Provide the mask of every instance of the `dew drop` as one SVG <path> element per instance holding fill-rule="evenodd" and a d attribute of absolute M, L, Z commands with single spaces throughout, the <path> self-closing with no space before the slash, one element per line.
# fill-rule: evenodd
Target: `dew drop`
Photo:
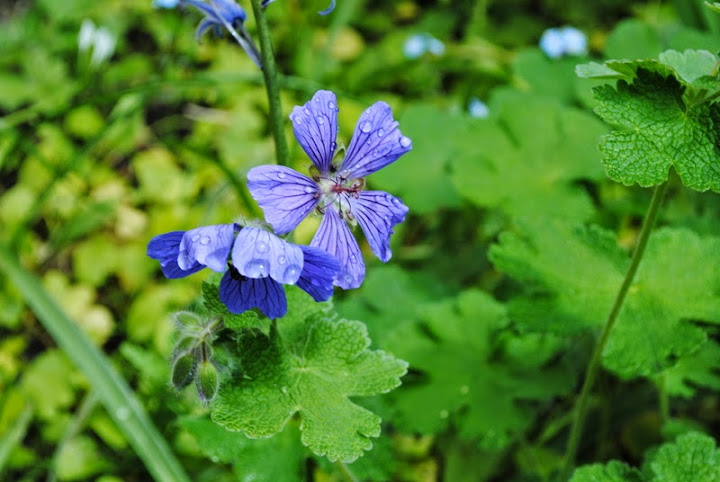
<path fill-rule="evenodd" d="M 297 277 L 299 275 L 300 271 L 300 267 L 297 265 L 289 265 L 285 271 L 284 276 L 287 279 L 293 279 Z"/>
<path fill-rule="evenodd" d="M 309 186 L 305 186 L 304 188 L 304 192 L 308 194 L 315 192 L 315 189 L 313 187 Z"/>
<path fill-rule="evenodd" d="M 212 455 L 211 460 L 213 463 L 217 463 L 219 462 L 219 458 L 217 456 L 213 456 Z"/>
<path fill-rule="evenodd" d="M 319 115 L 319 116 L 316 117 L 317 124 L 319 125 L 323 125 L 324 123 L 324 117 Z"/>
<path fill-rule="evenodd" d="M 208 236 L 203 236 L 200 240 L 200 244 L 204 245 L 208 245 L 210 242 L 210 237 Z"/>
<path fill-rule="evenodd" d="M 399 141 L 400 145 L 405 148 L 409 147 L 412 143 L 412 141 L 407 137 L 406 136 L 402 136 Z"/>
<path fill-rule="evenodd" d="M 440 418 L 444 419 L 448 418 L 449 414 L 450 413 L 446 410 L 441 410 L 439 416 L 440 414 Z"/>
<path fill-rule="evenodd" d="M 266 264 L 263 260 L 257 259 L 253 259 L 245 265 L 245 276 L 252 278 L 260 278 L 267 277 L 268 273 L 268 269 Z"/>
<path fill-rule="evenodd" d="M 277 258 L 278 263 L 282 265 L 283 263 L 284 265 L 287 260 L 287 258 L 283 255 L 282 255 Z"/>
<path fill-rule="evenodd" d="M 382 128 L 377 131 L 378 138 L 379 137 L 383 137 L 385 133 L 383 129 Z"/>
<path fill-rule="evenodd" d="M 343 278 L 346 283 L 350 283 L 354 280 L 353 279 L 352 275 L 348 274 L 345 274 L 343 277 Z"/>
<path fill-rule="evenodd" d="M 287 394 L 288 392 L 288 388 L 287 386 L 283 386 L 281 387 L 281 391 L 283 394 Z"/>
<path fill-rule="evenodd" d="M 349 261 L 351 262 L 355 262 L 356 260 L 356 256 L 352 254 L 349 257 Z"/>
<path fill-rule="evenodd" d="M 335 109 L 335 105 L 334 102 L 330 101 L 329 101 L 327 105 L 330 110 Z"/>
<path fill-rule="evenodd" d="M 115 415 L 119 420 L 124 421 L 128 420 L 130 413 L 129 409 L 126 407 L 119 407 L 116 411 Z"/>
<path fill-rule="evenodd" d="M 467 385 L 462 385 L 460 389 L 460 393 L 464 395 L 469 393 L 469 386 Z"/>
<path fill-rule="evenodd" d="M 259 253 L 263 253 L 267 252 L 269 248 L 268 244 L 262 241 L 261 241 L 256 244 L 256 251 Z"/>
<path fill-rule="evenodd" d="M 362 132 L 367 133 L 372 129 L 372 127 L 371 123 L 366 121 L 366 122 L 363 123 L 360 128 Z"/>
<path fill-rule="evenodd" d="M 192 238 L 192 242 L 196 242 L 200 239 L 200 235 L 199 234 L 195 234 Z"/>
<path fill-rule="evenodd" d="M 284 179 L 286 176 L 287 175 L 283 172 L 279 172 L 277 175 L 278 178 L 280 179 Z"/>

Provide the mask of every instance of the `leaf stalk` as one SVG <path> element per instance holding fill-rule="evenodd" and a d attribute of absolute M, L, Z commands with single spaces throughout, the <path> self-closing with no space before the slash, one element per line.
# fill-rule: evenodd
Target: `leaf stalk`
<path fill-rule="evenodd" d="M 666 181 L 656 187 L 640 232 L 636 247 L 632 257 L 630 265 L 610 311 L 599 340 L 596 345 L 589 364 L 586 370 L 582 388 L 574 408 L 574 417 L 568 442 L 560 480 L 568 480 L 574 467 L 577 452 L 584 422 L 587 412 L 590 393 L 592 389 L 601 364 L 603 350 L 621 310 L 645 251 L 650 235 L 658 217 L 659 211 L 667 190 L 668 182 Z"/>

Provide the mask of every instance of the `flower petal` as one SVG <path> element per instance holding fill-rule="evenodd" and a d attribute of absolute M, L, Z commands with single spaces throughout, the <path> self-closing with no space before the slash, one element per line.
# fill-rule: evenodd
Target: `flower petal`
<path fill-rule="evenodd" d="M 357 288 L 361 285 L 365 275 L 365 267 L 358 244 L 347 225 L 337 212 L 332 209 L 327 209 L 319 228 L 310 245 L 320 248 L 336 258 L 339 262 L 341 269 L 333 284 L 345 289 Z"/>
<path fill-rule="evenodd" d="M 340 272 L 340 265 L 337 259 L 322 249 L 310 246 L 300 246 L 304 255 L 304 267 L 296 285 L 312 296 L 316 302 L 320 302 L 328 300 L 333 295 L 333 280 L 337 277 Z"/>
<path fill-rule="evenodd" d="M 242 275 L 253 279 L 269 277 L 280 283 L 289 284 L 295 284 L 299 278 L 303 267 L 303 253 L 299 246 L 291 244 L 260 228 L 246 227 L 241 230 L 236 239 L 232 251 L 233 264 Z"/>
<path fill-rule="evenodd" d="M 412 149 L 412 141 L 407 137 L 403 136 L 398 127 L 398 123 L 394 120 L 390 106 L 384 102 L 380 101 L 367 108 L 359 119 L 349 147 L 340 169 L 341 176 L 347 179 L 351 179 L 363 177 L 382 168 L 398 159 L 402 155 Z"/>
<path fill-rule="evenodd" d="M 185 233 L 180 244 L 180 249 L 178 257 L 178 264 L 181 269 L 188 269 L 195 261 L 217 272 L 225 271 L 232 246 L 235 230 L 235 224 L 229 224 L 213 225 L 194 229 Z"/>
<path fill-rule="evenodd" d="M 148 244 L 147 255 L 153 259 L 160 261 L 163 273 L 167 278 L 172 279 L 181 278 L 194 273 L 205 267 L 199 263 L 195 262 L 186 269 L 181 269 L 178 265 L 178 257 L 180 250 L 180 243 L 186 231 L 174 231 L 153 237 Z"/>
<path fill-rule="evenodd" d="M 235 267 L 231 266 L 223 276 L 219 288 L 219 297 L 231 313 L 239 314 L 250 309 L 257 307 L 269 318 L 281 318 L 287 313 L 287 301 L 285 293 L 281 285 L 270 278 L 253 279 L 241 276 Z"/>
<path fill-rule="evenodd" d="M 312 99 L 303 106 L 296 106 L 291 113 L 290 118 L 293 124 L 293 129 L 296 137 L 301 146 L 321 173 L 328 173 L 334 156 L 338 126 L 337 121 L 337 102 L 335 94 L 329 91 L 321 90 L 314 95 Z"/>
<path fill-rule="evenodd" d="M 323 10 L 318 12 L 318 14 L 323 15 L 327 15 L 333 11 L 335 7 L 336 3 L 336 0 L 332 0 L 330 4 L 327 8 Z"/>
<path fill-rule="evenodd" d="M 247 173 L 248 188 L 252 196 L 258 203 L 262 209 L 266 219 L 272 226 L 276 233 L 284 234 L 294 229 L 316 205 L 319 192 L 317 185 L 313 180 L 287 167 L 271 165 L 265 165 L 253 168 Z"/>
<path fill-rule="evenodd" d="M 390 237 L 393 232 L 393 227 L 404 220 L 409 208 L 402 203 L 400 199 L 382 191 L 365 191 L 359 193 L 359 198 L 350 198 L 351 212 L 360 225 L 374 254 L 382 261 L 386 262 L 391 258 L 392 254 L 390 247 Z"/>

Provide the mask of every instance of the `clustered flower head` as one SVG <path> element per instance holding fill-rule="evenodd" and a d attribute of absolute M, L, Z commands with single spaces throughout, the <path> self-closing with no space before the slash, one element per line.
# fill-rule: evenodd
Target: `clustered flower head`
<path fill-rule="evenodd" d="M 310 177 L 306 176 L 288 167 L 271 165 L 255 167 L 248 172 L 248 189 L 263 210 L 266 219 L 278 234 L 290 233 L 312 210 L 323 216 L 319 229 L 310 244 L 329 253 L 339 260 L 341 271 L 334 283 L 344 289 L 360 287 L 365 275 L 365 267 L 359 246 L 349 227 L 359 224 L 374 254 L 385 263 L 392 257 L 389 241 L 395 225 L 403 221 L 408 210 L 401 200 L 383 191 L 365 190 L 365 177 L 395 161 L 412 148 L 412 141 L 400 132 L 389 105 L 383 102 L 377 102 L 364 111 L 357 123 L 354 134 L 342 160 L 335 163 L 338 106 L 335 94 L 329 91 L 320 90 L 305 105 L 295 107 L 290 117 L 296 138 L 313 163 Z"/>
<path fill-rule="evenodd" d="M 311 295 L 316 302 L 325 301 L 331 297 L 334 285 L 346 289 L 359 287 L 366 275 L 361 250 L 349 227 L 359 224 L 374 254 L 385 263 L 391 258 L 390 239 L 394 226 L 404 220 L 408 210 L 400 199 L 382 191 L 365 190 L 365 177 L 398 159 L 412 148 L 412 141 L 400 132 L 390 107 L 385 102 L 376 102 L 361 115 L 343 160 L 335 163 L 338 107 L 333 92 L 320 90 L 305 105 L 295 107 L 291 115 L 296 138 L 313 163 L 311 176 L 305 176 L 288 167 L 272 165 L 254 167 L 248 174 L 248 188 L 261 207 L 274 232 L 264 223 L 241 225 L 236 223 L 207 226 L 185 231 L 175 231 L 155 236 L 148 244 L 147 256 L 159 261 L 163 272 L 167 278 L 182 278 L 206 268 L 224 273 L 219 286 L 219 297 L 231 313 L 240 313 L 256 307 L 270 318 L 283 317 L 287 311 L 287 301 L 282 285 L 296 285 Z M 310 246 L 295 245 L 278 237 L 290 232 L 313 210 L 324 216 Z"/>
<path fill-rule="evenodd" d="M 568 26 L 564 27 L 547 29 L 542 35 L 539 44 L 540 49 L 550 58 L 558 58 L 567 55 L 576 56 L 585 55 L 587 52 L 587 38 L 584 33 L 573 27 Z"/>
<path fill-rule="evenodd" d="M 231 313 L 239 313 L 257 307 L 269 318 L 279 318 L 287 313 L 287 302 L 282 284 L 296 285 L 308 293 L 317 301 L 326 301 L 332 295 L 333 281 L 340 269 L 338 261 L 326 252 L 310 246 L 298 246 L 283 240 L 262 227 L 248 226 L 243 227 L 236 223 L 200 227 L 189 231 L 175 231 L 155 236 L 148 245 L 147 256 L 160 261 L 163 273 L 169 278 L 182 278 L 207 267 L 216 272 L 224 272 L 219 288 L 220 299 Z"/>

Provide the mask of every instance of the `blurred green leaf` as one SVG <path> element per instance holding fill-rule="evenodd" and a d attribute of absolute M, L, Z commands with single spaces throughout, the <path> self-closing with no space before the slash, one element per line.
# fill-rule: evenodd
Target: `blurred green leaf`
<path fill-rule="evenodd" d="M 720 345 L 713 340 L 709 340 L 696 351 L 682 358 L 673 366 L 661 373 L 658 383 L 662 385 L 669 395 L 680 396 L 684 398 L 691 398 L 697 393 L 697 387 L 709 388 L 716 391 L 720 390 Z"/>
<path fill-rule="evenodd" d="M 452 160 L 453 182 L 459 192 L 476 205 L 498 209 L 510 216 L 524 216 L 533 217 L 551 215 L 572 219 L 586 220 L 595 212 L 589 194 L 577 181 L 601 179 L 602 173 L 595 143 L 607 130 L 596 118 L 576 109 L 562 106 L 554 101 L 509 90 L 496 93 L 490 103 L 491 118 L 478 123 L 467 138 L 476 146 L 474 151 L 458 153 Z"/>
<path fill-rule="evenodd" d="M 706 331 L 684 320 L 691 319 L 720 323 L 720 297 L 716 294 L 720 286 L 720 277 L 711 260 L 720 261 L 720 239 L 699 236 L 689 231 L 664 228 L 651 235 L 646 252 L 604 351 L 603 362 L 606 367 L 624 377 L 655 374 L 673 365 L 676 358 L 686 356 L 698 348 L 707 338 Z M 503 233 L 498 244 L 490 249 L 490 258 L 498 269 L 525 283 L 526 293 L 510 301 L 510 314 L 529 329 L 568 334 L 591 328 L 600 328 L 606 319 L 627 268 L 628 260 L 617 245 L 612 234 L 598 228 L 571 227 L 566 222 L 535 222 L 522 224 L 516 232 Z"/>

